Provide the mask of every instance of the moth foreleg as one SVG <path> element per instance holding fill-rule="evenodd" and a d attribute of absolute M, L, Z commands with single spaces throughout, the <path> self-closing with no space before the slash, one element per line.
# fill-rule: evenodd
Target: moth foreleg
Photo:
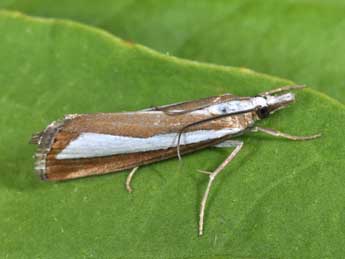
<path fill-rule="evenodd" d="M 239 152 L 243 146 L 243 142 L 239 141 L 236 141 L 236 147 L 226 159 L 212 172 L 200 171 L 208 174 L 209 178 L 208 184 L 202 199 L 200 207 L 199 222 L 199 235 L 202 235 L 203 233 L 204 218 L 204 214 L 209 193 L 213 182 L 217 176 L 235 157 Z"/>
<path fill-rule="evenodd" d="M 240 144 L 238 143 L 242 143 L 241 141 L 235 140 L 226 140 L 224 141 L 213 146 L 213 147 L 220 148 L 225 148 L 236 147 Z"/>
<path fill-rule="evenodd" d="M 126 180 L 125 185 L 128 192 L 131 193 L 132 191 L 131 184 L 132 178 L 135 173 L 139 167 L 134 167 L 130 172 L 127 177 Z"/>
<path fill-rule="evenodd" d="M 308 136 L 295 136 L 284 133 L 274 129 L 269 128 L 255 127 L 251 130 L 254 132 L 258 132 L 257 131 L 265 133 L 269 135 L 275 136 L 292 140 L 308 140 L 315 139 L 321 136 L 321 134 L 316 134 Z"/>

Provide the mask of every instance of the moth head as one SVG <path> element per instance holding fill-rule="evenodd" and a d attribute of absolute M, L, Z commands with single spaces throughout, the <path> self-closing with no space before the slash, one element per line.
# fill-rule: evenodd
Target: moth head
<path fill-rule="evenodd" d="M 258 98 L 262 98 L 264 100 L 261 100 L 262 105 L 259 106 L 256 111 L 258 117 L 261 119 L 267 118 L 269 115 L 277 111 L 286 107 L 291 103 L 293 103 L 295 99 L 295 95 L 292 93 L 285 93 L 287 94 L 277 95 L 266 95 L 258 97 Z"/>
<path fill-rule="evenodd" d="M 259 104 L 257 110 L 257 114 L 260 119 L 266 118 L 267 117 L 271 114 L 277 111 L 286 107 L 291 103 L 295 102 L 295 96 L 294 94 L 289 92 L 287 93 L 285 92 L 292 90 L 296 90 L 305 88 L 305 86 L 303 85 L 289 85 L 287 86 L 286 86 L 271 90 L 266 92 L 260 93 L 257 97 L 258 99 L 257 104 Z"/>

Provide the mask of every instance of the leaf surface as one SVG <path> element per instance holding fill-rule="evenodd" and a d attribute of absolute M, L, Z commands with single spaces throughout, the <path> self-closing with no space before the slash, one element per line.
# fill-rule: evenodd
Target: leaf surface
<path fill-rule="evenodd" d="M 195 171 L 199 169 L 212 170 L 229 154 L 229 149 L 209 149 L 186 156 L 181 164 L 175 159 L 143 167 L 134 178 L 132 194 L 128 194 L 124 187 L 126 172 L 57 183 L 42 182 L 34 175 L 32 157 L 36 147 L 27 144 L 32 132 L 40 130 L 52 121 L 68 113 L 113 112 L 138 109 L 229 92 L 240 95 L 251 95 L 292 82 L 242 69 L 233 68 L 188 61 L 160 54 L 142 46 L 124 41 L 98 29 L 62 20 L 31 18 L 18 13 L 0 12 L 1 43 L 0 48 L 0 108 L 0 212 L 0 258 L 115 258 L 124 257 L 171 258 L 272 257 L 276 258 L 339 257 L 344 254 L 344 214 L 345 194 L 343 190 L 345 145 L 343 139 L 345 110 L 343 106 L 329 97 L 312 90 L 298 91 L 295 104 L 259 124 L 299 135 L 321 132 L 323 137 L 313 142 L 292 142 L 258 134 L 252 134 L 242 137 L 245 143 L 243 150 L 218 178 L 212 190 L 206 213 L 204 237 L 197 237 L 197 227 L 199 204 L 208 179 Z"/>

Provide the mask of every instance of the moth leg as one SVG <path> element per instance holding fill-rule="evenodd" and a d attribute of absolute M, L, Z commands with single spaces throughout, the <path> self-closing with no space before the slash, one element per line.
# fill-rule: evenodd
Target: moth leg
<path fill-rule="evenodd" d="M 134 167 L 127 176 L 125 185 L 128 192 L 131 193 L 132 191 L 131 184 L 132 178 L 135 173 L 139 167 Z"/>
<path fill-rule="evenodd" d="M 214 147 L 219 148 L 223 148 L 236 147 L 238 145 L 239 141 L 235 140 L 226 140 L 213 146 Z"/>
<path fill-rule="evenodd" d="M 226 159 L 212 172 L 200 171 L 209 175 L 209 179 L 208 184 L 203 196 L 200 207 L 199 222 L 199 233 L 200 237 L 203 233 L 204 217 L 204 215 L 206 204 L 211 187 L 213 182 L 217 176 L 235 157 L 239 152 L 243 146 L 243 142 L 241 141 L 236 141 L 236 147 Z"/>
<path fill-rule="evenodd" d="M 261 132 L 274 136 L 288 139 L 293 140 L 309 140 L 318 138 L 322 135 L 320 134 L 316 134 L 308 136 L 295 136 L 291 135 L 275 130 L 276 129 L 258 127 L 254 127 L 252 130 L 252 131 L 257 132 L 257 131 Z"/>

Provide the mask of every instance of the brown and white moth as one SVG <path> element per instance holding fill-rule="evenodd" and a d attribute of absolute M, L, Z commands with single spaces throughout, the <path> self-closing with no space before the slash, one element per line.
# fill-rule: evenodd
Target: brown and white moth
<path fill-rule="evenodd" d="M 229 156 L 213 172 L 199 171 L 208 174 L 209 181 L 200 206 L 199 223 L 199 235 L 203 234 L 204 213 L 210 189 L 215 178 L 234 158 L 243 146 L 243 142 L 233 138 L 242 134 L 256 131 L 293 140 L 307 140 L 317 138 L 320 134 L 308 136 L 293 136 L 271 129 L 255 126 L 255 122 L 268 117 L 273 113 L 285 107 L 294 101 L 294 95 L 290 93 L 277 94 L 291 90 L 303 88 L 303 86 L 287 86 L 259 94 L 254 97 L 241 97 L 228 94 L 137 111 L 116 113 L 76 114 L 64 116 L 64 119 L 52 122 L 46 129 L 32 137 L 31 142 L 38 145 L 36 156 L 35 170 L 43 180 L 53 180 L 57 181 L 132 169 L 127 178 L 126 183 L 127 190 L 131 191 L 130 183 L 133 176 L 138 167 L 144 165 L 178 156 L 212 146 L 223 147 L 236 147 Z"/>

